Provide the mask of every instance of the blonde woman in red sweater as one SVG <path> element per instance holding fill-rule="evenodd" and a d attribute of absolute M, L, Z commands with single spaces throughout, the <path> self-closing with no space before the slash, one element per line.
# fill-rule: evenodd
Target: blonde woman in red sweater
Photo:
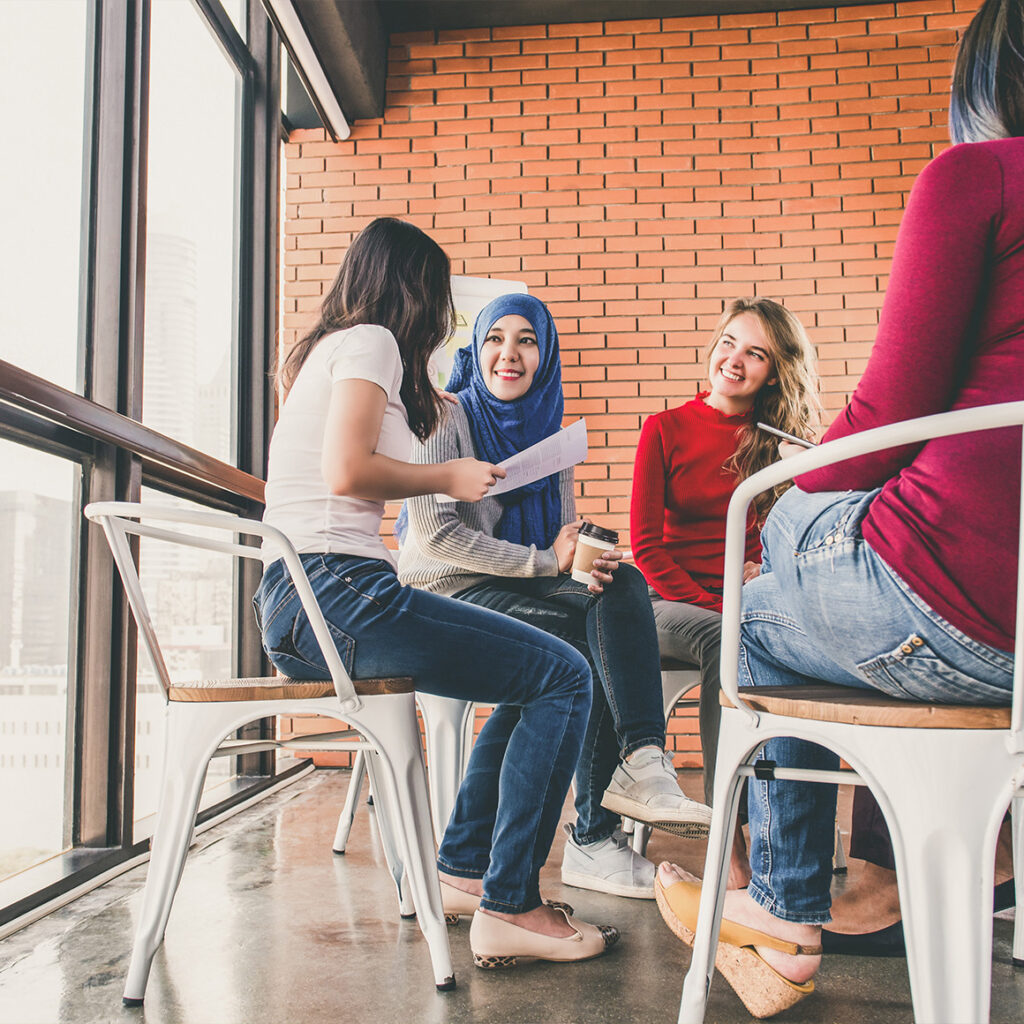
<path fill-rule="evenodd" d="M 813 350 L 800 320 L 778 303 L 766 298 L 738 298 L 727 305 L 706 350 L 709 388 L 681 406 L 650 416 L 643 425 L 635 460 L 630 519 L 632 554 L 650 586 L 661 654 L 698 665 L 701 673 L 700 735 L 702 743 L 706 803 L 711 802 L 719 729 L 719 644 L 726 508 L 736 483 L 778 459 L 778 438 L 755 427 L 758 421 L 810 440 L 817 422 L 818 402 Z M 784 488 L 758 496 L 748 524 L 745 581 L 757 576 L 760 568 L 759 526 Z M 745 885 L 745 858 L 735 859 L 731 885 Z"/>

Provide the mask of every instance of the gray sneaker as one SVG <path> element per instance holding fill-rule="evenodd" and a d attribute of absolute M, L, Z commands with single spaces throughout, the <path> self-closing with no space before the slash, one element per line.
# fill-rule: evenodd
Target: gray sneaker
<path fill-rule="evenodd" d="M 671 755 L 652 747 L 642 750 L 633 762 L 621 762 L 602 798 L 602 806 L 614 812 L 682 837 L 700 839 L 707 837 L 711 819 L 711 808 L 689 798 L 680 789 Z"/>
<path fill-rule="evenodd" d="M 631 849 L 627 835 L 617 829 L 613 835 L 596 843 L 581 845 L 576 842 L 571 826 L 564 823 L 563 828 L 567 836 L 562 862 L 561 877 L 563 884 L 619 896 L 654 900 L 655 865 Z"/>

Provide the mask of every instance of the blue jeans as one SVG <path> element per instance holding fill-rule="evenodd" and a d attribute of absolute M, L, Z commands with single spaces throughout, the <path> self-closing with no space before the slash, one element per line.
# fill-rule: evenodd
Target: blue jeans
<path fill-rule="evenodd" d="M 501 704 L 482 729 L 439 852 L 440 868 L 459 877 L 483 878 L 483 907 L 507 913 L 526 912 L 540 905 L 538 874 L 548 855 L 581 745 L 591 701 L 591 674 L 585 658 L 562 640 L 502 615 L 399 584 L 393 566 L 382 560 L 334 554 L 305 554 L 301 559 L 344 664 L 352 677 L 410 676 L 420 691 L 453 698 Z M 278 561 L 267 567 L 254 601 L 268 655 L 278 670 L 296 678 L 330 678 L 284 562 Z"/>
<path fill-rule="evenodd" d="M 614 571 L 614 582 L 606 586 L 603 595 L 595 595 L 569 576 L 520 578 L 495 577 L 458 593 L 455 598 L 496 611 L 542 629 L 569 643 L 589 660 L 595 682 L 593 703 L 576 772 L 576 810 L 575 839 L 583 846 L 608 838 L 620 824 L 619 816 L 601 807 L 601 799 L 621 758 L 646 745 L 665 747 L 665 726 L 657 636 L 645 580 L 633 566 L 622 565 Z"/>
<path fill-rule="evenodd" d="M 910 700 L 966 704 L 1009 704 L 1011 696 L 1012 656 L 969 638 L 929 608 L 862 538 L 860 524 L 878 491 L 807 494 L 793 487 L 776 503 L 762 531 L 763 573 L 743 588 L 739 685 L 795 685 L 825 682 L 872 689 Z M 776 917 L 800 923 L 821 924 L 829 921 L 836 787 L 825 784 L 751 780 L 748 788 L 752 873 L 749 894 Z M 767 742 L 763 756 L 785 766 L 836 770 L 839 758 L 818 745 L 783 737 Z"/>

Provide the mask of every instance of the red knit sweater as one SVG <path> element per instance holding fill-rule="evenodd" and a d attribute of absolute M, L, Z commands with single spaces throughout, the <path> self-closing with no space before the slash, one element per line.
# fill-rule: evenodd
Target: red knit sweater
<path fill-rule="evenodd" d="M 630 513 L 631 545 L 635 561 L 650 585 L 663 598 L 721 611 L 721 591 L 724 563 L 726 510 L 737 481 L 735 474 L 722 468 L 736 449 L 738 429 L 750 422 L 750 414 L 728 416 L 705 403 L 703 394 L 677 408 L 651 416 L 644 424 L 636 453 Z M 752 511 L 747 533 L 746 560 L 760 560 L 759 536 Z"/>

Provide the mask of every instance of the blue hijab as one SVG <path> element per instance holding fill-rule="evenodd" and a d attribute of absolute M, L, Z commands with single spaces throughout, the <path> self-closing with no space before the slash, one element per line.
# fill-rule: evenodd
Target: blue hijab
<path fill-rule="evenodd" d="M 557 330 L 547 306 L 535 297 L 522 293 L 502 295 L 488 303 L 475 320 L 472 345 L 458 350 L 446 390 L 457 395 L 466 413 L 478 458 L 497 464 L 560 430 L 564 406 Z M 495 398 L 484 381 L 480 364 L 480 350 L 492 326 L 502 317 L 514 314 L 524 317 L 535 329 L 539 351 L 539 364 L 528 393 L 510 402 Z M 495 530 L 495 536 L 519 544 L 550 548 L 561 527 L 561 500 L 558 473 L 496 497 L 505 508 Z"/>

